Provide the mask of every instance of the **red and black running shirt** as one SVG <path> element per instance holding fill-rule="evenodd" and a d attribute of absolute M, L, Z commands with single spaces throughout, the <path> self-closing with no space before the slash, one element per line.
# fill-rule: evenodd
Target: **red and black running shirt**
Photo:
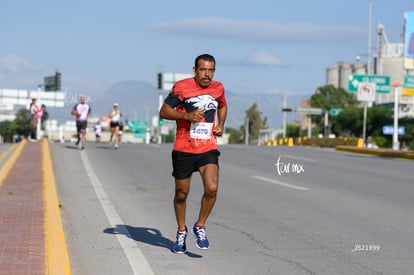
<path fill-rule="evenodd" d="M 176 82 L 164 102 L 173 108 L 180 112 L 191 112 L 196 109 L 204 109 L 204 117 L 202 122 L 207 125 L 211 123 L 212 129 L 214 129 L 217 115 L 217 109 L 226 105 L 226 100 L 224 90 L 224 86 L 218 81 L 212 80 L 210 85 L 206 88 L 200 87 L 194 78 L 189 78 Z M 200 131 L 204 134 L 203 129 L 195 128 L 193 124 L 186 120 L 177 120 L 176 139 L 174 145 L 174 150 L 184 152 L 197 154 L 206 152 L 212 150 L 217 149 L 217 141 L 215 136 L 212 131 L 206 132 L 208 136 L 205 136 L 201 138 L 194 137 L 193 132 Z"/>

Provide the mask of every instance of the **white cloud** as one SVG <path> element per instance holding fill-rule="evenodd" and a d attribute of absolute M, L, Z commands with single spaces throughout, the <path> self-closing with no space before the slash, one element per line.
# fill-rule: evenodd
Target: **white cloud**
<path fill-rule="evenodd" d="M 276 57 L 271 54 L 271 53 L 261 51 L 259 52 L 255 52 L 247 56 L 246 61 L 247 64 L 256 65 L 281 65 L 281 61 Z"/>
<path fill-rule="evenodd" d="M 43 66 L 39 65 L 33 64 L 27 60 L 15 54 L 7 54 L 9 55 L 0 56 L 0 71 L 5 72 L 10 72 L 15 73 L 25 71 L 35 71 L 43 68 L 41 67 Z"/>
<path fill-rule="evenodd" d="M 30 89 L 34 88 L 43 81 L 44 67 L 43 65 L 35 64 L 31 63 L 30 61 L 15 54 L 8 54 L 6 55 L 0 56 L 0 88 L 25 89 Z"/>
<path fill-rule="evenodd" d="M 273 21 L 255 20 L 235 20 L 223 18 L 211 17 L 205 18 L 193 18 L 182 20 L 157 23 L 148 26 L 152 30 L 176 35 L 212 37 L 231 39 L 271 41 L 313 41 L 317 42 L 326 41 L 344 41 L 365 35 L 366 30 L 356 28 L 337 26 L 329 26 L 306 23 L 281 23 Z"/>
<path fill-rule="evenodd" d="M 284 66 L 284 65 L 280 59 L 275 56 L 271 53 L 263 51 L 256 51 L 248 54 L 244 57 L 239 59 L 235 59 L 227 58 L 223 60 L 219 60 L 221 65 L 234 66 L 246 66 L 250 67 L 255 66 Z"/>

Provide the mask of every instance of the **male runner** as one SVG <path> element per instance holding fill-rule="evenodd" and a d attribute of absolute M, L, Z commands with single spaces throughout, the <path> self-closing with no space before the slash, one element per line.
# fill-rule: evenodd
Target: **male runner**
<path fill-rule="evenodd" d="M 82 151 L 85 147 L 86 139 L 86 132 L 88 117 L 91 112 L 91 108 L 89 104 L 85 102 L 87 101 L 86 100 L 85 96 L 80 96 L 80 101 L 73 108 L 71 112 L 71 114 L 76 116 L 76 124 L 78 135 L 78 139 L 80 138 L 81 139 L 81 143 L 80 148 Z"/>
<path fill-rule="evenodd" d="M 227 113 L 227 108 L 223 85 L 213 79 L 216 63 L 214 57 L 208 54 L 204 54 L 197 57 L 193 69 L 195 76 L 176 82 L 160 109 L 160 117 L 165 119 L 176 120 L 176 137 L 172 153 L 173 175 L 175 179 L 175 185 L 174 208 L 178 227 L 175 244 L 172 249 L 174 253 L 186 253 L 186 239 L 188 231 L 185 222 L 186 201 L 190 188 L 192 173 L 198 171 L 201 176 L 204 189 L 198 218 L 194 225 L 192 230 L 197 239 L 196 246 L 201 249 L 209 249 L 209 242 L 206 236 L 205 223 L 214 205 L 218 188 L 218 179 L 219 173 L 218 158 L 220 154 L 215 136 L 222 136 Z"/>

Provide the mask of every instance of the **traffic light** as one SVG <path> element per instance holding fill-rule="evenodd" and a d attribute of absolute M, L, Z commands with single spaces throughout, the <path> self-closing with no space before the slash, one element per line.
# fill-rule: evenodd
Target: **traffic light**
<path fill-rule="evenodd" d="M 161 118 L 159 118 L 159 124 L 161 127 L 164 123 L 164 120 Z"/>

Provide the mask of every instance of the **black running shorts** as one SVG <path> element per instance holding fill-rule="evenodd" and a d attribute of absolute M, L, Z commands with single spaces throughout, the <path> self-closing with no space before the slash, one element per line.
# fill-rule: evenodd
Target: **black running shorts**
<path fill-rule="evenodd" d="M 200 154 L 196 154 L 181 152 L 174 150 L 173 149 L 172 153 L 173 173 L 172 174 L 174 178 L 179 179 L 184 179 L 190 177 L 192 173 L 198 171 L 200 167 L 201 167 L 207 164 L 216 164 L 218 167 L 218 157 L 220 156 L 220 152 L 217 150 L 212 150 L 205 153 Z"/>
<path fill-rule="evenodd" d="M 113 122 L 112 120 L 110 123 L 110 128 L 114 128 L 119 126 L 119 121 Z"/>
<path fill-rule="evenodd" d="M 81 121 L 77 121 L 76 125 L 77 127 L 77 131 L 80 132 L 82 130 L 87 128 L 87 121 L 83 120 Z"/>

